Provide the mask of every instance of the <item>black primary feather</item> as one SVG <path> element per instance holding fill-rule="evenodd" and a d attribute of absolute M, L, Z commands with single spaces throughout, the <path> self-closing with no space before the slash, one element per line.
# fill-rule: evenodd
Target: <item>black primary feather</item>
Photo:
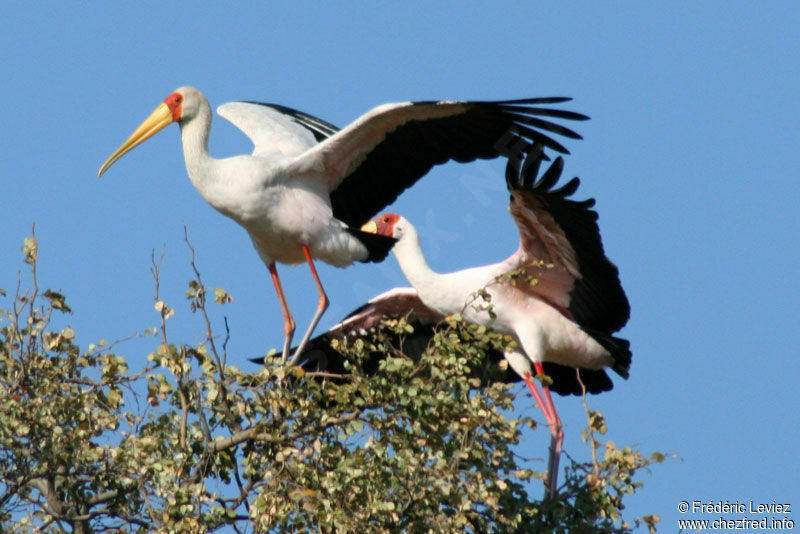
<path fill-rule="evenodd" d="M 548 97 L 516 100 L 464 102 L 465 110 L 461 113 L 444 117 L 409 120 L 386 134 L 385 138 L 372 149 L 358 167 L 330 193 L 334 216 L 350 226 L 359 227 L 392 202 L 406 189 L 411 186 L 434 166 L 452 160 L 463 162 L 515 155 L 520 152 L 524 153 L 537 143 L 561 153 L 568 153 L 567 149 L 545 132 L 580 140 L 580 135 L 561 124 L 541 117 L 565 120 L 584 120 L 589 117 L 574 112 L 540 106 L 565 102 L 570 99 L 562 97 Z M 433 102 L 418 102 L 412 105 L 437 105 Z"/>
<path fill-rule="evenodd" d="M 630 314 L 630 305 L 620 281 L 618 268 L 606 257 L 597 221 L 599 215 L 592 209 L 595 203 L 594 199 L 579 201 L 569 198 L 577 191 L 580 181 L 575 177 L 559 188 L 553 190 L 563 170 L 563 158 L 557 158 L 536 182 L 532 181 L 541 159 L 537 157 L 534 150 L 521 166 L 518 161 L 509 160 L 506 171 L 506 178 L 510 190 L 533 195 L 539 198 L 569 242 L 575 252 L 581 277 L 577 279 L 571 292 L 569 310 L 577 324 L 588 329 L 607 334 L 617 331 L 626 324 Z"/>

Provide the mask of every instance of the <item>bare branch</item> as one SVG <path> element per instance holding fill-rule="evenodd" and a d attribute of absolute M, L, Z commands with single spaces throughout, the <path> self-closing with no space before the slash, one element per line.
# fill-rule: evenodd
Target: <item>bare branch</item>
<path fill-rule="evenodd" d="M 225 365 L 220 357 L 215 344 L 213 331 L 210 319 L 205 306 L 205 297 L 199 300 L 198 305 L 206 325 L 206 340 L 209 345 L 217 367 L 217 371 L 219 375 L 217 382 L 220 389 L 222 409 L 231 425 L 232 430 L 237 431 L 241 428 L 237 420 L 232 411 L 227 388 L 227 380 L 225 374 Z M 184 239 L 190 251 L 190 264 L 195 274 L 199 287 L 198 291 L 205 296 L 205 287 L 202 282 L 200 273 L 195 261 L 195 250 L 188 239 L 188 228 L 184 224 Z M 227 345 L 227 336 L 224 344 Z"/>
<path fill-rule="evenodd" d="M 305 426 L 299 430 L 283 435 L 275 436 L 263 433 L 259 433 L 258 425 L 244 430 L 237 432 L 228 438 L 220 438 L 216 439 L 207 446 L 206 450 L 211 453 L 222 451 L 236 446 L 247 441 L 251 441 L 271 443 L 290 442 L 301 437 L 320 431 L 320 429 L 341 425 L 357 419 L 361 415 L 361 411 L 355 411 L 339 417 L 329 418 L 319 424 Z"/>

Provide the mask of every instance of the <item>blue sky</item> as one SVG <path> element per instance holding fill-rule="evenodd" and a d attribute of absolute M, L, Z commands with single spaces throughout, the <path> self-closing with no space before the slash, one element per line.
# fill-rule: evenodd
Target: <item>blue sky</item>
<path fill-rule="evenodd" d="M 680 500 L 787 502 L 799 507 L 798 461 L 798 283 L 799 181 L 800 9 L 792 2 L 573 3 L 439 4 L 384 4 L 248 3 L 226 8 L 177 3 L 80 5 L 6 3 L 0 23 L 3 126 L 0 130 L 0 287 L 13 291 L 21 265 L 20 245 L 34 223 L 40 243 L 40 283 L 66 293 L 75 315 L 67 318 L 82 344 L 121 338 L 157 324 L 150 267 L 151 250 L 166 250 L 161 279 L 162 298 L 178 310 L 170 325 L 172 341 L 196 342 L 204 327 L 189 311 L 183 294 L 191 274 L 182 229 L 186 223 L 205 283 L 226 288 L 236 300 L 214 314 L 220 331 L 223 314 L 230 323 L 229 362 L 248 367 L 247 359 L 281 343 L 281 317 L 269 278 L 243 230 L 208 206 L 187 180 L 175 125 L 126 155 L 99 181 L 95 176 L 99 165 L 172 90 L 187 83 L 203 90 L 213 107 L 231 100 L 261 100 L 295 107 L 342 126 L 381 102 L 425 99 L 495 99 L 566 95 L 576 99 L 568 106 L 593 118 L 578 126 L 585 140 L 569 143 L 565 174 L 583 178 L 579 197 L 596 197 L 606 252 L 617 263 L 632 306 L 632 319 L 622 334 L 631 340 L 634 357 L 630 381 L 616 380 L 614 391 L 589 401 L 608 418 L 610 440 L 680 455 L 644 476 L 645 487 L 628 504 L 630 516 L 658 513 L 662 532 L 677 531 L 677 518 L 713 518 L 677 512 Z M 445 271 L 499 261 L 515 250 L 517 235 L 507 211 L 501 161 L 439 167 L 390 207 L 416 223 L 432 267 Z M 320 325 L 324 328 L 374 294 L 405 282 L 393 258 L 378 266 L 319 267 L 333 304 Z M 317 301 L 307 268 L 280 268 L 290 304 L 302 330 Z M 218 157 L 251 151 L 249 140 L 218 116 L 212 126 L 210 151 Z M 585 420 L 578 398 L 555 399 L 566 426 L 566 451 L 586 458 L 579 436 Z M 546 457 L 547 433 L 543 430 L 527 436 L 520 450 L 529 457 Z M 155 339 L 123 344 L 118 352 L 143 361 Z M 534 402 L 522 389 L 517 406 Z"/>

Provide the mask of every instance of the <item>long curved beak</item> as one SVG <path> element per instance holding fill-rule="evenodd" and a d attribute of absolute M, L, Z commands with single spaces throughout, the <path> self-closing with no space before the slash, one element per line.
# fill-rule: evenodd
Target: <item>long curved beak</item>
<path fill-rule="evenodd" d="M 98 178 L 114 163 L 125 154 L 173 122 L 173 116 L 172 112 L 166 104 L 162 102 L 151 114 L 133 133 L 105 162 L 98 171 Z"/>

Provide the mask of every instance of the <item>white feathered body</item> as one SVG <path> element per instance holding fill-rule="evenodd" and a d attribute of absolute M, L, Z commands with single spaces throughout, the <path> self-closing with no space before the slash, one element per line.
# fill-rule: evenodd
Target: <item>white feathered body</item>
<path fill-rule="evenodd" d="M 345 225 L 333 217 L 326 180 L 316 168 L 306 168 L 303 175 L 286 169 L 316 143 L 310 132 L 299 126 L 292 128 L 276 111 L 260 106 L 238 102 L 222 105 L 217 111 L 250 135 L 257 147 L 252 155 L 241 155 L 220 159 L 211 158 L 206 151 L 211 112 L 209 107 L 198 111 L 199 118 L 182 125 L 182 135 L 187 172 L 193 184 L 203 197 L 218 211 L 234 220 L 246 229 L 262 261 L 268 265 L 274 261 L 290 264 L 297 264 L 305 261 L 301 246 L 307 245 L 312 256 L 332 265 L 342 267 L 367 257 L 368 251 L 354 236 L 346 231 Z M 251 130 L 255 125 L 273 133 L 268 139 Z M 252 125 L 245 118 L 253 120 Z"/>
<path fill-rule="evenodd" d="M 529 281 L 517 278 L 515 286 L 509 276 L 511 270 L 507 262 L 472 268 L 440 275 L 429 268 L 423 256 L 415 229 L 403 219 L 404 233 L 393 250 L 405 275 L 417 291 L 424 304 L 443 315 L 461 314 L 466 321 L 487 326 L 497 331 L 514 336 L 531 361 L 549 361 L 570 366 L 591 369 L 600 369 L 613 363 L 610 353 L 576 324 L 554 306 L 522 289 L 522 285 Z M 488 300 L 479 295 L 484 289 L 488 295 Z"/>

